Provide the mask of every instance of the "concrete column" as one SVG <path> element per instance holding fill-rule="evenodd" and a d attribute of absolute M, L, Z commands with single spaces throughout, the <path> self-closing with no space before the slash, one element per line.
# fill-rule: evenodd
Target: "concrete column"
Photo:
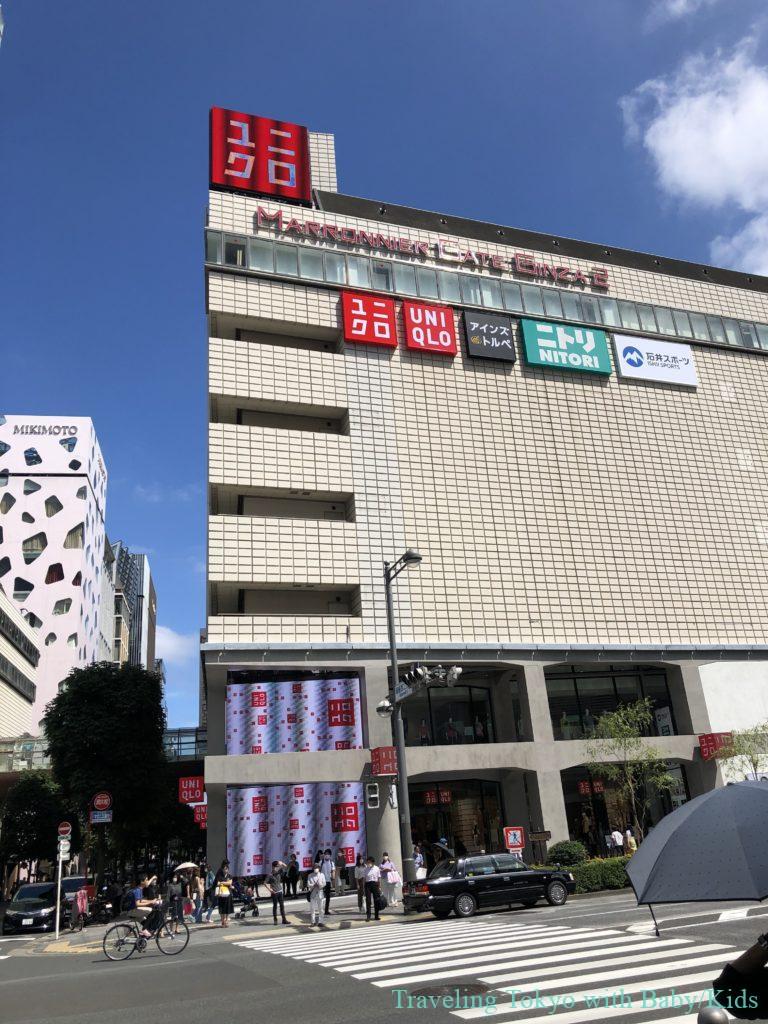
<path fill-rule="evenodd" d="M 535 775 L 531 774 L 530 778 L 533 784 L 529 786 L 529 794 L 531 802 L 531 817 L 533 826 L 552 832 L 548 845 L 570 838 L 566 814 L 560 771 L 539 771 Z"/>
<path fill-rule="evenodd" d="M 710 791 L 715 788 L 723 785 L 723 779 L 721 769 L 718 761 L 696 761 L 683 764 L 688 784 L 691 799 Z"/>
<path fill-rule="evenodd" d="M 226 786 L 212 786 L 207 789 L 208 806 L 207 819 L 207 861 L 216 871 L 227 854 L 227 830 Z"/>
<path fill-rule="evenodd" d="M 544 667 L 540 664 L 531 664 L 527 663 L 521 666 L 527 707 L 527 723 L 530 727 L 530 738 L 535 741 L 554 742 L 554 737 L 545 682 Z"/>
<path fill-rule="evenodd" d="M 378 810 L 366 810 L 366 832 L 367 854 L 373 856 L 378 863 L 384 851 L 388 851 L 402 876 L 400 840 L 398 813 L 391 806 L 389 802 L 389 779 L 378 779 L 380 805 Z"/>
<path fill-rule="evenodd" d="M 493 685 L 491 690 L 496 731 L 495 742 L 511 742 L 519 740 L 516 723 L 514 719 L 512 702 L 509 698 L 510 688 L 520 677 L 516 668 L 503 673 Z M 527 711 L 523 707 L 522 714 L 524 720 L 522 728 L 529 728 L 530 724 L 527 717 Z M 525 705 L 524 690 L 522 704 Z"/>
<path fill-rule="evenodd" d="M 697 735 L 711 731 L 711 724 L 698 665 L 694 663 L 682 663 L 670 667 L 670 689 L 678 732 L 682 735 L 688 734 Z"/>
<path fill-rule="evenodd" d="M 388 696 L 388 666 L 386 660 L 365 663 L 363 672 L 364 680 L 364 709 L 366 725 L 367 741 L 369 747 L 384 746 L 389 746 L 393 744 L 391 719 L 387 717 L 381 717 L 376 712 L 376 705 Z"/>
<path fill-rule="evenodd" d="M 531 832 L 531 824 L 522 771 L 507 772 L 501 781 L 504 815 L 503 825 L 510 826 L 522 825 L 526 830 L 526 836 Z M 528 842 L 523 852 L 523 857 L 527 862 L 531 862 L 533 858 L 532 845 Z"/>

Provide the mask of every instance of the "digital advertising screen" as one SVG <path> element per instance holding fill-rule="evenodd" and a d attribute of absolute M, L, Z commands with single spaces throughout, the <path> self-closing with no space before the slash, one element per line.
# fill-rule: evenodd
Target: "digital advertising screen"
<path fill-rule="evenodd" d="M 293 681 L 234 682 L 227 685 L 226 708 L 226 751 L 228 755 L 338 750 L 363 748 L 359 678 L 352 676 L 333 678 L 311 678 Z"/>
<path fill-rule="evenodd" d="M 287 862 L 291 854 L 296 854 L 301 870 L 311 869 L 317 849 L 331 848 L 334 856 L 341 849 L 349 865 L 354 864 L 357 854 L 365 854 L 365 818 L 363 784 L 359 782 L 342 782 L 242 787 L 227 787 L 227 852 L 233 876 L 249 876 L 269 873 L 273 859 Z"/>

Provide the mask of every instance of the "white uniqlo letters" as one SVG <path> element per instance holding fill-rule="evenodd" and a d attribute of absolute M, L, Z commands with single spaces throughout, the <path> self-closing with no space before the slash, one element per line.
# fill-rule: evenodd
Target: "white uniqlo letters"
<path fill-rule="evenodd" d="M 245 161 L 242 169 L 231 169 L 227 167 L 224 173 L 229 176 L 247 179 L 251 177 L 255 156 L 252 154 L 229 152 L 227 161 L 229 165 L 233 165 L 238 161 Z M 227 137 L 227 143 L 238 145 L 255 150 L 255 143 L 250 141 L 249 124 L 245 121 L 230 119 L 229 123 L 230 127 L 239 130 L 240 138 Z"/>
<path fill-rule="evenodd" d="M 370 326 L 373 330 L 374 337 L 383 341 L 389 341 L 392 337 L 386 303 L 380 300 L 369 299 L 370 315 L 361 298 L 355 297 L 352 301 L 352 312 L 351 335 L 363 337 L 368 333 L 369 325 L 369 314 L 371 318 Z"/>
<path fill-rule="evenodd" d="M 295 158 L 291 162 L 281 161 L 274 159 L 268 159 L 268 180 L 272 184 L 294 188 L 296 184 L 296 166 L 295 162 L 296 150 L 288 149 L 277 146 L 268 146 L 268 152 Z M 276 128 L 270 128 L 271 135 L 290 139 L 292 133 Z M 278 177 L 278 169 L 283 169 L 283 173 L 287 173 L 287 177 Z"/>

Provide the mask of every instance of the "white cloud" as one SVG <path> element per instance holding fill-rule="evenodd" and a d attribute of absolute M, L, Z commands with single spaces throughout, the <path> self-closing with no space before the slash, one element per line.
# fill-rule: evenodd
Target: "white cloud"
<path fill-rule="evenodd" d="M 765 237 L 768 196 L 768 68 L 755 60 L 756 40 L 748 36 L 730 53 L 699 54 L 688 57 L 675 73 L 643 82 L 634 92 L 620 101 L 629 138 L 641 142 L 654 161 L 660 187 L 670 196 L 713 209 L 733 207 L 752 217 L 732 238 L 720 236 L 712 241 L 711 258 L 756 273 L 766 264 L 760 248 Z"/>
<path fill-rule="evenodd" d="M 755 217 L 740 231 L 731 237 L 719 236 L 711 242 L 710 249 L 713 262 L 718 265 L 740 267 L 748 269 L 754 273 L 768 276 L 768 213 Z"/>
<path fill-rule="evenodd" d="M 696 13 L 703 8 L 712 6 L 720 0 L 656 0 L 651 9 L 649 17 L 649 23 L 651 27 L 656 27 L 663 23 L 687 17 Z"/>
<path fill-rule="evenodd" d="M 194 634 L 181 634 L 166 626 L 158 625 L 156 631 L 156 656 L 162 659 L 168 665 L 187 665 L 198 657 L 199 647 L 199 635 Z"/>

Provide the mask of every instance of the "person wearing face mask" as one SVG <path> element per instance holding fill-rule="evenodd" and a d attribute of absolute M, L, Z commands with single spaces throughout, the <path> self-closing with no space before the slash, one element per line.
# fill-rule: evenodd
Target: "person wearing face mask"
<path fill-rule="evenodd" d="M 336 869 L 332 857 L 332 853 L 330 849 L 325 849 L 320 865 L 320 869 L 325 878 L 324 893 L 325 902 L 324 911 L 326 916 L 330 914 L 330 904 L 332 888 L 336 873 Z"/>

